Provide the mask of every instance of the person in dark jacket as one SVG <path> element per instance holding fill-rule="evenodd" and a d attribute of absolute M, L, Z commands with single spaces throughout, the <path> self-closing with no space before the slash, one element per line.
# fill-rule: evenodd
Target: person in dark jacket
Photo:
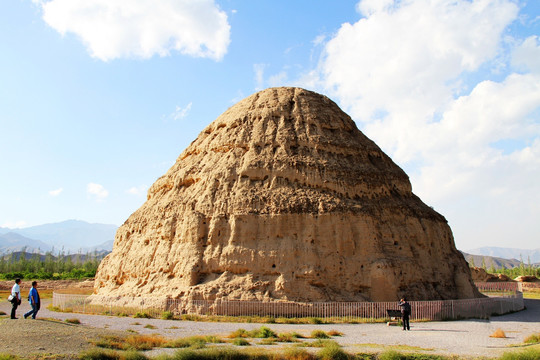
<path fill-rule="evenodd" d="M 403 330 L 410 330 L 409 318 L 411 314 L 411 307 L 409 303 L 407 302 L 405 298 L 402 298 L 398 304 L 400 306 L 401 310 L 403 327 Z"/>
<path fill-rule="evenodd" d="M 40 299 L 39 294 L 37 290 L 37 283 L 38 282 L 34 281 L 32 283 L 32 287 L 29 292 L 29 297 L 28 295 L 29 302 L 32 308 L 31 310 L 24 314 L 24 318 L 26 319 L 27 317 L 31 315 L 33 320 L 34 319 L 36 318 L 36 315 L 40 308 Z"/>

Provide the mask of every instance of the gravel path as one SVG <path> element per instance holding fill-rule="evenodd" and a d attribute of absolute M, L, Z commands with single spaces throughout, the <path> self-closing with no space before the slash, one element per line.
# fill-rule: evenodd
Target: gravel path
<path fill-rule="evenodd" d="M 397 346 L 397 351 L 410 349 L 419 352 L 448 355 L 453 354 L 468 357 L 481 356 L 496 357 L 509 350 L 508 346 L 522 343 L 525 338 L 534 333 L 540 333 L 540 300 L 525 299 L 527 309 L 517 313 L 495 317 L 490 320 L 471 320 L 436 322 L 411 322 L 411 331 L 402 331 L 399 327 L 382 324 L 343 324 L 321 325 L 265 324 L 277 333 L 295 331 L 301 334 L 309 335 L 314 329 L 341 331 L 343 336 L 333 338 L 349 352 L 378 352 L 389 346 Z M 86 327 L 116 331 L 134 330 L 140 334 L 160 334 L 169 338 L 187 337 L 194 335 L 210 335 L 225 336 L 240 328 L 248 330 L 258 328 L 264 324 L 250 323 L 222 323 L 151 319 L 140 319 L 92 315 L 52 312 L 46 309 L 46 303 L 37 318 L 52 318 L 62 320 L 75 317 Z M 508 338 L 491 338 L 490 335 L 497 329 L 503 330 Z M 17 313 L 22 319 L 22 314 L 29 309 L 29 304 L 23 303 Z M 0 303 L 0 310 L 9 314 L 9 304 L 4 301 Z M 29 322 L 33 320 L 4 320 L 1 322 Z M 285 345 L 272 345 L 269 349 L 277 349 Z M 4 345 L 0 344 L 0 352 L 6 351 Z M 155 328 L 144 327 L 148 325 Z"/>

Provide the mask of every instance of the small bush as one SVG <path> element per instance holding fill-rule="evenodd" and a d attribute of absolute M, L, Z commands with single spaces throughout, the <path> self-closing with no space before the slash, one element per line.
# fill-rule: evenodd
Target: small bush
<path fill-rule="evenodd" d="M 258 343 L 261 345 L 276 345 L 277 343 L 277 339 L 273 337 L 268 337 L 270 338 L 264 338 Z"/>
<path fill-rule="evenodd" d="M 233 344 L 237 346 L 249 346 L 250 344 L 250 342 L 249 342 L 243 338 L 236 338 L 233 340 Z"/>
<path fill-rule="evenodd" d="M 495 330 L 495 332 L 490 335 L 490 337 L 497 338 L 506 338 L 506 336 L 503 330 L 499 328 Z"/>
<path fill-rule="evenodd" d="M 207 343 L 223 343 L 224 341 L 216 336 L 212 335 L 208 335 L 203 337 Z"/>
<path fill-rule="evenodd" d="M 4 311 L 0 311 L 0 316 L 4 316 L 7 315 Z"/>
<path fill-rule="evenodd" d="M 283 353 L 283 356 L 285 360 L 317 360 L 316 356 L 310 353 L 304 349 L 297 347 L 290 347 L 286 349 L 285 349 Z"/>
<path fill-rule="evenodd" d="M 531 348 L 523 351 L 520 351 L 505 353 L 500 357 L 500 360 L 536 360 L 540 359 L 540 349 L 536 348 Z"/>
<path fill-rule="evenodd" d="M 531 344 L 535 344 L 540 343 L 540 333 L 536 334 L 533 334 L 524 339 L 524 343 Z"/>
<path fill-rule="evenodd" d="M 0 353 L 0 360 L 18 360 L 19 358 L 14 355 L 2 353 Z"/>
<path fill-rule="evenodd" d="M 201 321 L 204 319 L 201 316 L 197 315 L 187 314 L 183 314 L 185 315 L 181 315 L 181 320 L 188 321 Z"/>
<path fill-rule="evenodd" d="M 313 330 L 311 333 L 311 338 L 322 339 L 329 339 L 330 337 L 327 333 L 321 330 Z"/>
<path fill-rule="evenodd" d="M 181 338 L 170 341 L 163 345 L 163 347 L 174 348 L 184 348 L 201 349 L 205 347 L 207 342 L 206 338 L 202 336 L 191 336 L 193 337 Z"/>
<path fill-rule="evenodd" d="M 251 337 L 262 338 L 277 338 L 277 334 L 275 332 L 268 328 L 264 326 L 262 326 L 262 327 L 249 333 L 253 336 Z"/>
<path fill-rule="evenodd" d="M 136 351 L 128 351 L 122 354 L 121 355 L 121 360 L 148 360 L 148 357 L 141 353 Z"/>
<path fill-rule="evenodd" d="M 79 359 L 82 360 L 120 360 L 120 357 L 118 353 L 114 351 L 109 350 L 97 349 L 91 349 L 87 351 L 80 354 Z"/>
<path fill-rule="evenodd" d="M 317 354 L 319 359 L 324 360 L 347 360 L 349 359 L 349 355 L 343 351 L 339 345 L 335 344 L 331 344 L 329 343 L 328 345 L 323 347 Z"/>
<path fill-rule="evenodd" d="M 249 337 L 249 335 L 247 331 L 245 329 L 241 328 L 228 335 L 228 338 L 245 338 Z"/>
<path fill-rule="evenodd" d="M 340 332 L 335 330 L 331 330 L 327 332 L 328 335 L 333 337 L 337 336 L 341 336 L 344 334 Z"/>
<path fill-rule="evenodd" d="M 321 348 L 324 347 L 338 346 L 339 348 L 339 344 L 336 342 L 332 340 L 320 339 L 318 339 L 310 343 L 306 343 L 307 345 L 305 346 Z"/>
<path fill-rule="evenodd" d="M 71 318 L 63 320 L 67 323 L 74 324 L 81 324 L 80 320 L 76 318 Z"/>
<path fill-rule="evenodd" d="M 170 311 L 164 311 L 161 315 L 161 319 L 168 320 L 173 320 L 174 318 L 174 314 Z"/>
<path fill-rule="evenodd" d="M 156 329 L 157 327 L 153 325 L 149 324 L 148 324 L 143 327 L 145 328 L 152 329 Z"/>
<path fill-rule="evenodd" d="M 278 341 L 281 342 L 296 342 L 298 341 L 297 338 L 294 333 L 282 333 L 278 335 Z"/>
<path fill-rule="evenodd" d="M 145 312 L 139 312 L 135 313 L 133 317 L 136 318 L 151 318 L 153 317 L 149 314 Z"/>
<path fill-rule="evenodd" d="M 319 318 L 315 317 L 311 317 L 310 319 L 309 317 L 309 323 L 314 324 L 322 324 L 323 322 L 323 320 Z"/>

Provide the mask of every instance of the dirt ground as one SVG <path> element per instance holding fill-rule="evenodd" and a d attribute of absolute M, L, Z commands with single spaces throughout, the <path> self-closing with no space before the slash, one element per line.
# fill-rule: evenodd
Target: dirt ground
<path fill-rule="evenodd" d="M 37 280 L 39 290 L 59 290 L 74 289 L 72 290 L 81 289 L 89 290 L 93 289 L 94 280 L 92 279 L 90 280 L 85 280 L 81 281 L 77 280 Z M 0 281 L 0 291 L 10 291 L 14 284 L 14 281 L 4 281 Z M 31 281 L 22 280 L 20 286 L 23 293 L 27 290 L 31 288 Z"/>
<path fill-rule="evenodd" d="M 44 358 L 44 355 L 55 355 L 55 359 L 59 359 L 58 355 L 65 359 L 76 359 L 80 353 L 93 347 L 91 341 L 98 339 L 103 335 L 122 334 L 122 332 L 108 330 L 79 325 L 75 325 L 47 319 L 25 320 L 20 319 L 16 320 L 12 320 L 8 318 L 4 318 L 0 320 L 0 353 L 5 353 L 20 356 L 26 358 L 31 358 L 35 357 Z M 22 313 L 17 315 L 22 318 Z"/>

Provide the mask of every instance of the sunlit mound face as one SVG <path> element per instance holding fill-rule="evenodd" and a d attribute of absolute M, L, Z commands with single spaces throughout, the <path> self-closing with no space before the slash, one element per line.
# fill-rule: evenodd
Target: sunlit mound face
<path fill-rule="evenodd" d="M 327 97 L 298 88 L 272 88 L 252 95 L 229 109 L 207 127 L 179 157 L 173 167 L 153 184 L 148 193 L 148 201 L 131 216 L 117 232 L 113 251 L 102 263 L 96 277 L 95 293 L 166 296 L 199 299 L 285 299 L 293 301 L 393 301 L 403 296 L 409 299 L 439 299 L 478 297 L 463 256 L 455 248 L 451 231 L 444 218 L 426 205 L 412 193 L 408 177 L 379 147 L 360 132 L 348 115 Z"/>

